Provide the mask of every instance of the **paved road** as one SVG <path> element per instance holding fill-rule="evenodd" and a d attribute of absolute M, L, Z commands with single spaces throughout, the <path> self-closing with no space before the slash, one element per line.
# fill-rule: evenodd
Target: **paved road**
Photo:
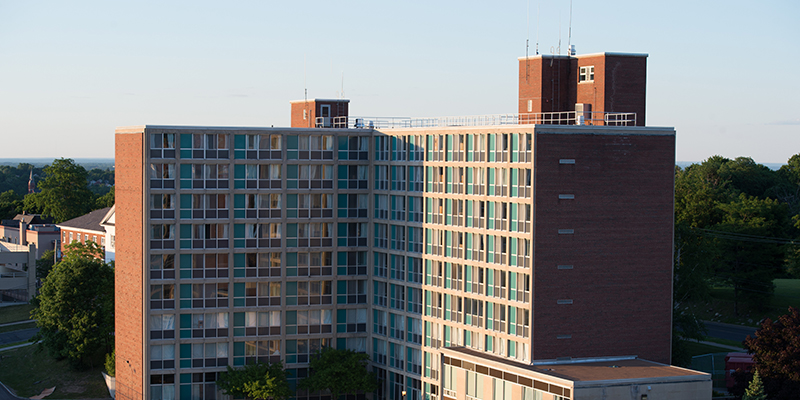
<path fill-rule="evenodd" d="M 21 330 L 0 333 L 0 345 L 10 343 L 23 342 L 28 340 L 32 337 L 38 332 L 39 328 L 30 328 Z"/>
<path fill-rule="evenodd" d="M 0 400 L 19 400 L 23 398 L 21 398 L 16 396 L 10 393 L 5 386 L 6 385 L 0 384 Z"/>
<path fill-rule="evenodd" d="M 755 337 L 754 333 L 758 329 L 751 327 L 707 321 L 703 321 L 708 331 L 708 336 L 711 337 L 729 340 L 742 341 L 749 335 Z"/>

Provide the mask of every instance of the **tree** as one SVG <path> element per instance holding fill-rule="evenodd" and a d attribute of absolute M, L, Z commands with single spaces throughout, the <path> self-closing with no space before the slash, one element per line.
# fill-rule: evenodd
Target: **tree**
<path fill-rule="evenodd" d="M 259 400 L 271 399 L 276 400 L 286 399 L 292 396 L 292 392 L 289 387 L 287 376 L 282 364 L 278 363 L 266 364 L 268 363 L 254 363 L 238 369 L 228 366 L 227 371 L 222 373 L 216 383 L 217 386 L 227 394 L 237 398 L 242 397 Z"/>
<path fill-rule="evenodd" d="M 38 280 L 44 281 L 51 271 L 56 262 L 55 259 L 55 250 L 48 250 L 43 252 L 41 258 L 35 261 L 36 265 L 36 276 Z"/>
<path fill-rule="evenodd" d="M 0 219 L 11 219 L 22 211 L 23 201 L 22 197 L 16 194 L 15 190 L 8 190 L 0 194 Z"/>
<path fill-rule="evenodd" d="M 734 201 L 718 206 L 725 214 L 721 223 L 714 226 L 712 234 L 717 238 L 720 247 L 716 275 L 720 282 L 732 286 L 734 290 L 734 311 L 738 316 L 738 305 L 742 300 L 757 308 L 768 304 L 774 290 L 772 282 L 784 264 L 786 250 L 782 243 L 772 239 L 782 237 L 788 218 L 786 205 L 771 199 L 761 199 L 741 193 Z"/>
<path fill-rule="evenodd" d="M 96 199 L 96 203 L 94 209 L 101 209 L 107 207 L 112 207 L 115 203 L 115 190 L 113 185 L 109 191 L 105 194 L 101 196 Z"/>
<path fill-rule="evenodd" d="M 26 195 L 24 201 L 25 211 L 38 212 L 53 217 L 57 224 L 82 215 L 90 211 L 94 203 L 92 193 L 88 188 L 86 170 L 71 159 L 56 159 L 51 165 L 44 168 L 46 178 L 39 182 L 37 186 L 41 192 Z"/>
<path fill-rule="evenodd" d="M 767 396 L 764 392 L 763 384 L 761 380 L 757 370 L 756 370 L 751 381 L 742 398 L 742 400 L 767 400 Z"/>
<path fill-rule="evenodd" d="M 101 357 L 110 351 L 113 344 L 114 320 L 114 272 L 111 266 L 92 256 L 97 253 L 89 246 L 78 243 L 67 245 L 68 250 L 61 261 L 54 266 L 40 290 L 40 294 L 31 301 L 33 305 L 32 318 L 37 320 L 39 332 L 32 340 L 47 348 L 53 357 L 69 359 L 71 365 L 76 368 L 93 365 L 96 358 Z"/>
<path fill-rule="evenodd" d="M 318 351 L 311 359 L 309 365 L 309 376 L 300 382 L 299 387 L 313 392 L 326 390 L 330 392 L 333 400 L 337 400 L 341 394 L 354 394 L 360 392 L 368 393 L 377 390 L 377 380 L 373 373 L 367 371 L 368 355 L 350 350 L 336 349 L 327 347 Z"/>
<path fill-rule="evenodd" d="M 800 313 L 797 308 L 789 307 L 789 313 L 781 316 L 774 322 L 768 318 L 762 322 L 760 329 L 756 331 L 754 338 L 749 336 L 745 339 L 744 346 L 753 356 L 754 367 L 763 382 L 764 390 L 768 398 L 776 400 L 800 399 Z"/>

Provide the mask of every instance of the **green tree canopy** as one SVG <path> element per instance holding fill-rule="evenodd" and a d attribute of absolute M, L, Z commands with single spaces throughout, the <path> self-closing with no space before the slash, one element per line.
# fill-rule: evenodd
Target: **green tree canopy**
<path fill-rule="evenodd" d="M 235 369 L 230 366 L 227 367 L 227 371 L 222 373 L 216 384 L 224 393 L 238 398 L 245 397 L 257 400 L 265 400 L 269 399 L 278 400 L 286 399 L 293 395 L 289 387 L 287 376 L 282 364 L 278 363 L 269 364 L 265 363 L 254 363 L 244 367 Z"/>
<path fill-rule="evenodd" d="M 40 181 L 37 186 L 39 193 L 25 195 L 24 204 L 26 211 L 33 212 L 39 212 L 45 215 L 54 217 L 56 224 L 82 215 L 90 211 L 94 205 L 92 192 L 88 188 L 86 170 L 71 159 L 56 159 L 51 165 L 44 168 L 46 178 Z"/>
<path fill-rule="evenodd" d="M 41 258 L 35 261 L 36 265 L 36 275 L 37 279 L 44 280 L 48 276 L 56 262 L 55 259 L 55 250 L 48 250 L 43 252 Z"/>
<path fill-rule="evenodd" d="M 78 243 L 69 244 L 63 259 L 55 265 L 43 284 L 39 295 L 32 300 L 33 305 L 32 318 L 36 319 L 40 332 L 31 340 L 39 341 L 55 358 L 67 358 L 72 366 L 76 368 L 93 364 L 96 357 L 102 363 L 102 356 L 109 352 L 113 344 L 114 320 L 114 272 L 111 266 L 91 255 L 96 253 L 95 244 L 90 242 L 89 246 Z"/>
<path fill-rule="evenodd" d="M 761 380 L 757 370 L 756 370 L 751 381 L 750 382 L 749 386 L 746 390 L 742 400 L 767 400 L 767 397 L 764 391 L 762 380 Z"/>
<path fill-rule="evenodd" d="M 11 219 L 23 211 L 23 197 L 19 195 L 13 190 L 8 190 L 0 194 L 0 219 Z"/>
<path fill-rule="evenodd" d="M 101 196 L 96 199 L 95 209 L 99 209 L 108 207 L 112 207 L 115 203 L 115 190 L 113 185 L 106 194 Z"/>
<path fill-rule="evenodd" d="M 337 400 L 341 394 L 355 394 L 359 392 L 369 393 L 377 390 L 377 380 L 373 373 L 366 370 L 369 359 L 368 355 L 350 350 L 336 349 L 327 347 L 320 350 L 311 358 L 309 366 L 309 376 L 300 382 L 299 387 L 315 392 L 320 391 L 330 391 L 333 400 Z"/>
<path fill-rule="evenodd" d="M 762 322 L 760 329 L 756 331 L 755 337 L 748 336 L 744 343 L 744 347 L 753 355 L 754 367 L 763 382 L 765 392 L 769 399 L 779 400 L 800 399 L 800 313 L 797 308 L 790 307 L 788 314 L 782 315 L 776 322 L 768 318 Z"/>

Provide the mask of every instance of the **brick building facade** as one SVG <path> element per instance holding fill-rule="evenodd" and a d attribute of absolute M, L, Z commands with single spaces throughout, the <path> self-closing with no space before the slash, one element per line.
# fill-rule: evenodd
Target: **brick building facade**
<path fill-rule="evenodd" d="M 388 129 L 339 114 L 344 128 L 314 128 L 318 114 L 301 114 L 307 102 L 292 102 L 293 128 L 239 128 L 148 126 L 117 128 L 117 295 L 117 367 L 117 395 L 123 399 L 220 398 L 215 382 L 218 372 L 253 361 L 284 362 L 293 385 L 308 374 L 308 360 L 315 349 L 329 345 L 368 353 L 381 385 L 375 397 L 391 399 L 543 398 L 556 400 L 589 398 L 611 381 L 633 393 L 670 393 L 697 399 L 711 392 L 709 376 L 661 364 L 670 361 L 674 129 L 643 127 L 644 113 L 621 123 L 608 120 L 611 111 L 624 112 L 617 88 L 610 104 L 607 89 L 614 56 L 606 54 L 598 60 L 590 58 L 602 101 L 591 104 L 603 119 L 579 118 L 573 103 L 586 100 L 578 92 L 550 110 L 544 102 L 511 124 L 436 127 Z M 579 88 L 582 58 L 566 57 L 564 70 Z M 586 375 L 601 361 L 627 369 L 625 374 Z M 564 119 L 538 118 L 554 110 L 572 112 Z M 521 71 L 520 108 L 534 97 L 523 87 Z M 526 78 L 546 82 L 537 71 Z M 548 372 L 564 367 L 565 375 Z"/>

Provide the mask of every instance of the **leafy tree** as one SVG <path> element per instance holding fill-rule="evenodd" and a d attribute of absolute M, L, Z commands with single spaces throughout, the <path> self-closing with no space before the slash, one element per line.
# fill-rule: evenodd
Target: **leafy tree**
<path fill-rule="evenodd" d="M 0 219 L 11 219 L 18 214 L 22 213 L 23 199 L 21 196 L 17 195 L 14 190 L 8 190 L 0 194 Z"/>
<path fill-rule="evenodd" d="M 26 195 L 24 201 L 25 209 L 30 212 L 38 212 L 53 217 L 56 224 L 82 215 L 90 211 L 93 204 L 93 196 L 87 185 L 87 175 L 86 170 L 71 159 L 56 159 L 51 165 L 44 168 L 46 178 L 39 182 L 37 186 L 41 192 Z"/>
<path fill-rule="evenodd" d="M 112 377 L 116 376 L 115 375 L 115 367 L 116 363 L 115 358 L 115 348 L 111 353 L 107 354 L 106 354 L 104 366 L 107 374 Z"/>
<path fill-rule="evenodd" d="M 39 332 L 32 340 L 41 343 L 55 358 L 67 358 L 72 366 L 76 368 L 93 365 L 94 359 L 109 352 L 113 344 L 114 320 L 114 272 L 111 266 L 92 256 L 97 253 L 91 247 L 76 242 L 67 246 L 68 250 L 61 261 L 57 263 L 44 282 L 39 295 L 32 300 L 33 305 L 32 318 L 37 320 Z"/>
<path fill-rule="evenodd" d="M 309 376 L 300 382 L 299 387 L 313 392 L 326 390 L 330 392 L 333 400 L 337 400 L 341 394 L 355 394 L 359 392 L 369 393 L 377 390 L 377 381 L 375 375 L 367 371 L 368 355 L 350 350 L 336 349 L 327 347 L 318 351 L 311 359 L 309 365 L 310 369 Z"/>
<path fill-rule="evenodd" d="M 754 367 L 763 382 L 764 390 L 768 398 L 776 400 L 800 399 L 800 313 L 797 308 L 789 307 L 789 313 L 781 316 L 774 322 L 768 318 L 762 322 L 760 329 L 755 333 L 755 337 L 748 336 L 744 342 L 744 347 L 753 355 Z"/>
<path fill-rule="evenodd" d="M 108 193 L 97 198 L 95 204 L 96 202 L 94 209 L 101 209 L 107 207 L 112 207 L 115 202 L 115 190 L 113 185 Z"/>
<path fill-rule="evenodd" d="M 36 261 L 36 278 L 42 281 L 46 279 L 55 264 L 55 250 L 48 250 L 43 252 L 41 258 Z"/>
<path fill-rule="evenodd" d="M 692 356 L 687 346 L 687 340 L 693 340 L 697 341 L 705 339 L 706 330 L 705 326 L 694 314 L 678 309 L 677 302 L 673 312 L 672 352 L 672 363 L 680 366 L 687 367 L 691 367 Z"/>
<path fill-rule="evenodd" d="M 218 387 L 228 394 L 238 398 L 242 397 L 246 397 L 251 399 L 262 400 L 270 399 L 279 400 L 288 398 L 292 396 L 292 392 L 289 387 L 287 376 L 282 364 L 278 363 L 269 364 L 265 363 L 254 363 L 238 369 L 228 366 L 227 371 L 222 373 L 216 383 Z"/>
<path fill-rule="evenodd" d="M 718 207 L 726 213 L 722 222 L 713 227 L 720 247 L 716 276 L 719 281 L 734 288 L 734 312 L 738 315 L 738 303 L 743 300 L 753 306 L 758 308 L 768 304 L 774 290 L 772 282 L 784 264 L 786 250 L 783 244 L 771 239 L 781 237 L 787 221 L 787 207 L 776 200 L 752 197 L 742 193 L 736 200 Z"/>
<path fill-rule="evenodd" d="M 741 400 L 767 400 L 767 396 L 764 392 L 763 384 L 761 380 L 757 370 L 756 370 L 750 383 Z"/>

